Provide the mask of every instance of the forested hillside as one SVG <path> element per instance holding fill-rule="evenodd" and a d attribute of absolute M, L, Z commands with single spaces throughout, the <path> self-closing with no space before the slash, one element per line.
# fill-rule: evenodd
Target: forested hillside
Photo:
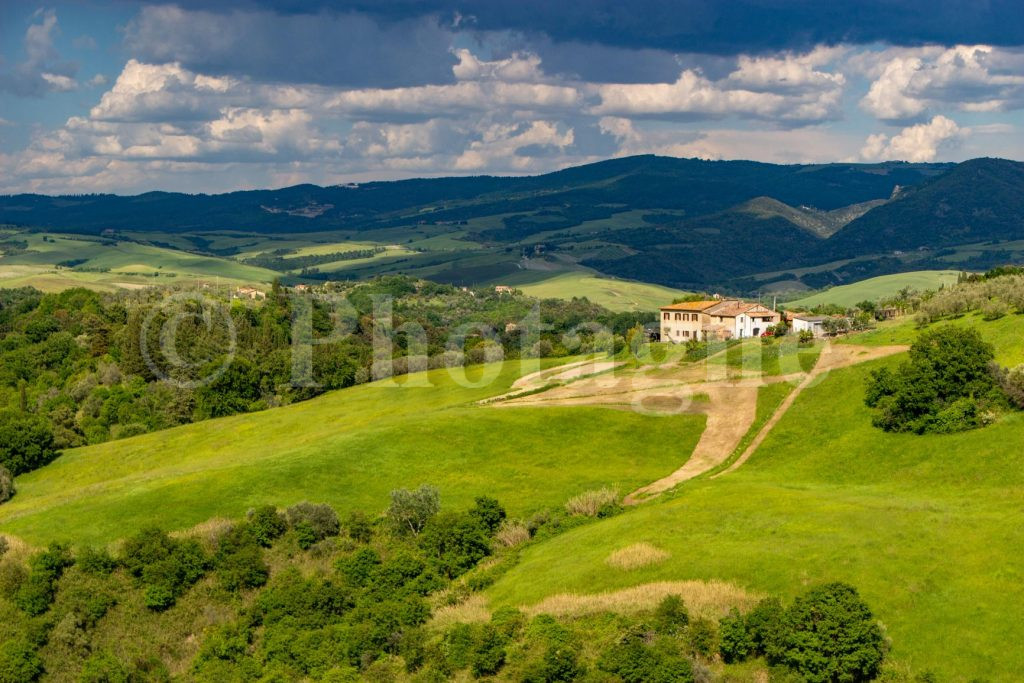
<path fill-rule="evenodd" d="M 204 419 L 264 409 L 307 399 L 326 391 L 429 367 L 450 367 L 503 358 L 562 356 L 602 348 L 612 352 L 630 327 L 654 314 L 615 314 L 586 301 L 538 300 L 516 293 L 496 294 L 493 289 L 471 291 L 403 277 L 388 277 L 309 295 L 275 286 L 264 301 L 243 303 L 208 288 L 199 294 L 162 288 L 108 295 L 78 288 L 46 296 L 32 289 L 0 290 L 0 404 L 3 463 L 17 475 L 46 463 L 58 450 L 122 438 Z M 609 330 L 607 337 L 596 337 L 592 328 L 581 328 L 573 334 L 574 348 L 566 348 L 567 333 L 583 322 L 599 322 Z M 171 349 L 160 335 L 173 334 Z"/>

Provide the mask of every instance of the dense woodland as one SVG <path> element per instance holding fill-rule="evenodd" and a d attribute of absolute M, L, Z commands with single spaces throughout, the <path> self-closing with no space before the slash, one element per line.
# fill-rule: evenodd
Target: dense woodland
<path fill-rule="evenodd" d="M 47 463 L 60 449 L 98 443 L 214 417 L 252 411 L 303 400 L 329 390 L 418 369 L 478 363 L 499 358 L 538 357 L 621 348 L 626 330 L 654 315 L 612 313 L 585 300 L 544 300 L 482 289 L 473 291 L 402 277 L 387 277 L 352 285 L 336 285 L 334 291 L 321 296 L 301 295 L 276 285 L 263 302 L 239 301 L 202 289 L 205 311 L 190 294 L 160 287 L 111 295 L 78 288 L 45 295 L 33 289 L 0 290 L 0 464 L 16 475 Z M 161 335 L 172 329 L 177 356 L 166 351 Z M 590 323 L 597 323 L 616 333 L 596 334 Z"/>
<path fill-rule="evenodd" d="M 93 682 L 193 680 L 197 681 L 384 680 L 445 681 L 455 677 L 540 682 L 578 680 L 641 683 L 708 681 L 723 664 L 756 659 L 779 680 L 865 681 L 877 675 L 890 645 L 871 611 L 851 586 L 835 583 L 810 588 L 789 605 L 768 597 L 744 612 L 723 610 L 716 616 L 690 613 L 681 597 L 672 595 L 630 614 L 599 613 L 560 617 L 505 608 L 459 620 L 460 608 L 515 563 L 521 546 L 594 520 L 570 504 L 563 510 L 540 511 L 528 520 L 509 520 L 498 500 L 480 496 L 468 511 L 441 510 L 438 490 L 425 485 L 415 490 L 395 490 L 387 510 L 379 517 L 356 512 L 341 521 L 330 506 L 305 503 L 280 511 L 266 505 L 249 511 L 243 520 L 206 525 L 186 534 L 168 534 L 157 528 L 141 529 L 115 549 L 54 545 L 32 554 L 0 544 L 0 683 L 26 683 L 42 677 Z M 616 501 L 593 513 L 593 517 L 617 514 Z"/>

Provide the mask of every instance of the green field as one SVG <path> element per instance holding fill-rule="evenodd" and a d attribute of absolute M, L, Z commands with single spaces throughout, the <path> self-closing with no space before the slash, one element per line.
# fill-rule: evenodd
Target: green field
<path fill-rule="evenodd" d="M 869 410 L 862 403 L 864 382 L 871 367 L 899 362 L 897 357 L 831 373 L 824 381 L 806 390 L 750 461 L 739 470 L 717 479 L 698 479 L 635 511 L 536 545 L 524 552 L 522 560 L 489 591 L 492 606 L 533 604 L 552 594 L 601 592 L 660 580 L 725 579 L 748 589 L 791 596 L 808 584 L 839 579 L 857 586 L 888 628 L 895 665 L 939 672 L 944 680 L 967 680 L 982 674 L 988 680 L 1015 680 L 1024 666 L 1024 651 L 1003 646 L 1024 637 L 1024 625 L 1015 606 L 1024 600 L 1024 560 L 1017 550 L 1024 541 L 1020 515 L 1024 486 L 1020 446 L 1024 441 L 1024 415 L 1007 415 L 992 427 L 962 434 L 918 436 L 885 433 L 871 426 Z M 1017 316 L 992 323 L 973 322 L 996 345 L 1001 362 L 1011 362 L 1024 356 L 1024 322 Z M 636 542 L 648 542 L 672 554 L 665 562 L 630 572 L 617 571 L 603 562 L 610 553 Z M 894 331 L 901 337 L 914 328 L 906 325 L 873 334 L 875 343 L 890 343 Z"/>
<path fill-rule="evenodd" d="M 531 605 L 556 594 L 593 594 L 661 581 L 724 580 L 746 590 L 792 598 L 813 583 L 838 580 L 854 584 L 877 613 L 893 643 L 891 671 L 936 672 L 942 680 L 1013 681 L 1024 667 L 1024 650 L 1005 646 L 1024 637 L 1024 625 L 1015 606 L 1024 602 L 1024 537 L 1023 414 L 1006 414 L 994 426 L 955 435 L 888 434 L 874 428 L 861 399 L 870 369 L 901 361 L 897 356 L 832 372 L 803 392 L 747 464 L 721 478 L 700 477 L 622 514 L 526 545 L 517 564 L 486 591 L 491 607 Z M 599 407 L 523 407 L 499 409 L 476 405 L 479 399 L 505 391 L 526 369 L 515 363 L 470 368 L 470 381 L 494 371 L 497 381 L 477 388 L 462 386 L 444 370 L 342 390 L 293 406 L 209 421 L 67 452 L 53 464 L 17 479 L 18 495 L 0 508 L 0 529 L 37 545 L 59 538 L 75 543 L 110 542 L 150 522 L 178 530 L 264 502 L 285 506 L 306 499 L 331 503 L 342 513 L 356 508 L 378 513 L 392 488 L 437 484 L 446 506 L 461 507 L 483 493 L 500 499 L 514 517 L 557 506 L 576 493 L 610 484 L 624 493 L 673 471 L 698 440 L 705 418 L 699 415 L 652 416 Z M 1011 315 L 989 323 L 972 314 L 952 322 L 976 327 L 996 346 L 999 363 L 1024 363 L 1024 317 Z M 611 553 L 642 541 L 669 553 L 665 560 L 629 572 L 606 564 Z M 870 345 L 909 343 L 918 330 L 905 318 L 843 341 Z M 759 393 L 757 418 L 745 443 L 791 388 L 774 384 Z M 737 345 L 718 360 L 732 367 L 747 367 L 747 355 L 763 353 L 760 343 Z M 815 347 L 797 357 L 804 370 L 819 350 Z"/>
<path fill-rule="evenodd" d="M 794 310 L 813 307 L 824 304 L 833 304 L 846 307 L 851 307 L 862 301 L 876 301 L 882 298 L 894 295 L 904 288 L 908 288 L 919 291 L 936 290 L 943 286 L 948 286 L 957 282 L 960 271 L 948 270 L 925 270 L 875 277 L 847 285 L 836 286 L 786 303 L 787 307 Z"/>
<path fill-rule="evenodd" d="M 629 311 L 634 310 L 655 311 L 660 307 L 671 303 L 675 298 L 683 296 L 686 292 L 658 285 L 607 278 L 581 271 L 558 273 L 548 278 L 523 284 L 517 284 L 515 276 L 508 278 L 508 284 L 514 285 L 528 295 L 540 298 L 560 298 L 585 297 L 592 301 L 615 311 Z"/>
<path fill-rule="evenodd" d="M 119 241 L 114 244 L 52 233 L 19 233 L 13 237 L 28 242 L 28 252 L 0 256 L 0 287 L 34 286 L 44 291 L 58 291 L 69 287 L 82 286 L 109 291 L 116 289 L 201 281 L 234 284 L 271 282 L 277 274 L 270 270 L 246 265 L 230 259 L 200 255 L 177 250 L 125 241 Z M 71 267 L 63 267 L 56 264 L 71 261 L 79 262 Z"/>
<path fill-rule="evenodd" d="M 149 522 L 182 529 L 216 516 L 237 516 L 239 511 L 264 501 L 284 506 L 306 499 L 331 503 L 341 511 L 361 508 L 376 513 L 391 489 L 429 483 L 440 487 L 445 504 L 462 507 L 483 493 L 499 498 L 514 515 L 562 504 L 569 496 L 608 484 L 627 492 L 675 468 L 680 452 L 689 453 L 703 428 L 704 416 L 659 418 L 603 409 L 495 409 L 475 405 L 473 401 L 504 391 L 522 371 L 518 362 L 508 362 L 494 384 L 478 389 L 460 387 L 444 370 L 408 377 L 404 382 L 370 384 L 336 392 L 303 403 L 259 413 L 217 419 L 142 436 L 68 451 L 52 465 L 18 478 L 18 495 L 0 508 L 0 528 L 37 544 L 64 538 L 77 543 L 114 540 Z M 659 443 L 671 439 L 679 448 L 668 452 Z M 635 434 L 645 434 L 644 443 L 635 444 Z M 484 369 L 470 368 L 472 379 Z M 487 366 L 486 372 L 497 372 L 499 366 Z"/>

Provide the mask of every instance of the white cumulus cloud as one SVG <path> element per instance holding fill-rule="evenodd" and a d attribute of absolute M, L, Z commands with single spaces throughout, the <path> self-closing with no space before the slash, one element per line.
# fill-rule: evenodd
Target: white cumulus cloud
<path fill-rule="evenodd" d="M 969 129 L 963 129 L 954 121 L 942 115 L 937 115 L 928 122 L 907 127 L 891 137 L 884 134 L 875 134 L 868 137 L 861 151 L 861 157 L 865 160 L 877 161 L 890 160 L 900 160 L 914 162 L 923 162 L 934 161 L 943 147 L 951 146 L 969 133 Z"/>
<path fill-rule="evenodd" d="M 955 109 L 971 112 L 1007 111 L 1024 107 L 1024 53 L 983 45 L 961 46 L 945 49 L 932 46 L 918 49 L 905 49 L 862 57 L 859 63 L 874 79 L 860 104 L 863 109 L 880 119 L 898 121 L 918 118 L 935 109 Z"/>

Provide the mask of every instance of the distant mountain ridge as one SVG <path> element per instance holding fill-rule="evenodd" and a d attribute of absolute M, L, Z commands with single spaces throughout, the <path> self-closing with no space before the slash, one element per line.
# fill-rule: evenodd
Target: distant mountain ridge
<path fill-rule="evenodd" d="M 57 196 L 27 194 L 0 196 L 0 222 L 53 228 L 75 232 L 99 232 L 105 229 L 129 230 L 141 228 L 178 232 L 207 229 L 239 229 L 272 232 L 383 228 L 414 218 L 426 208 L 436 220 L 461 219 L 499 209 L 538 210 L 556 198 L 558 203 L 624 204 L 636 208 L 685 210 L 692 215 L 713 213 L 760 196 L 768 196 L 790 205 L 808 205 L 827 211 L 889 196 L 895 185 L 913 185 L 949 168 L 950 164 L 858 164 L 780 165 L 746 161 L 709 161 L 650 156 L 613 159 L 536 176 L 513 177 L 475 176 L 373 182 L 350 186 L 299 185 L 275 190 L 240 191 L 214 195 L 153 192 L 130 196 L 104 194 Z"/>
<path fill-rule="evenodd" d="M 425 273 L 460 283 L 484 280 L 514 270 L 518 254 L 536 253 L 610 274 L 684 288 L 716 285 L 757 290 L 776 281 L 814 287 L 907 269 L 972 267 L 1015 256 L 1016 252 L 999 248 L 958 261 L 960 246 L 1024 240 L 1024 163 L 986 158 L 959 163 L 911 163 L 779 165 L 747 161 L 709 161 L 645 155 L 614 159 L 535 176 L 513 177 L 480 176 L 419 179 L 326 187 L 307 185 L 212 195 L 151 192 L 135 196 L 100 195 L 50 196 L 25 194 L 0 197 L 0 224 L 88 234 L 114 231 L 128 238 L 135 232 L 188 234 L 200 253 L 208 246 L 201 234 L 225 230 L 259 234 L 330 234 L 345 239 L 408 243 L 446 235 L 458 242 L 446 252 L 425 247 L 400 258 L 382 257 L 369 268 L 351 268 L 346 278 L 385 272 Z M 921 253 L 912 264 L 903 252 Z"/>

